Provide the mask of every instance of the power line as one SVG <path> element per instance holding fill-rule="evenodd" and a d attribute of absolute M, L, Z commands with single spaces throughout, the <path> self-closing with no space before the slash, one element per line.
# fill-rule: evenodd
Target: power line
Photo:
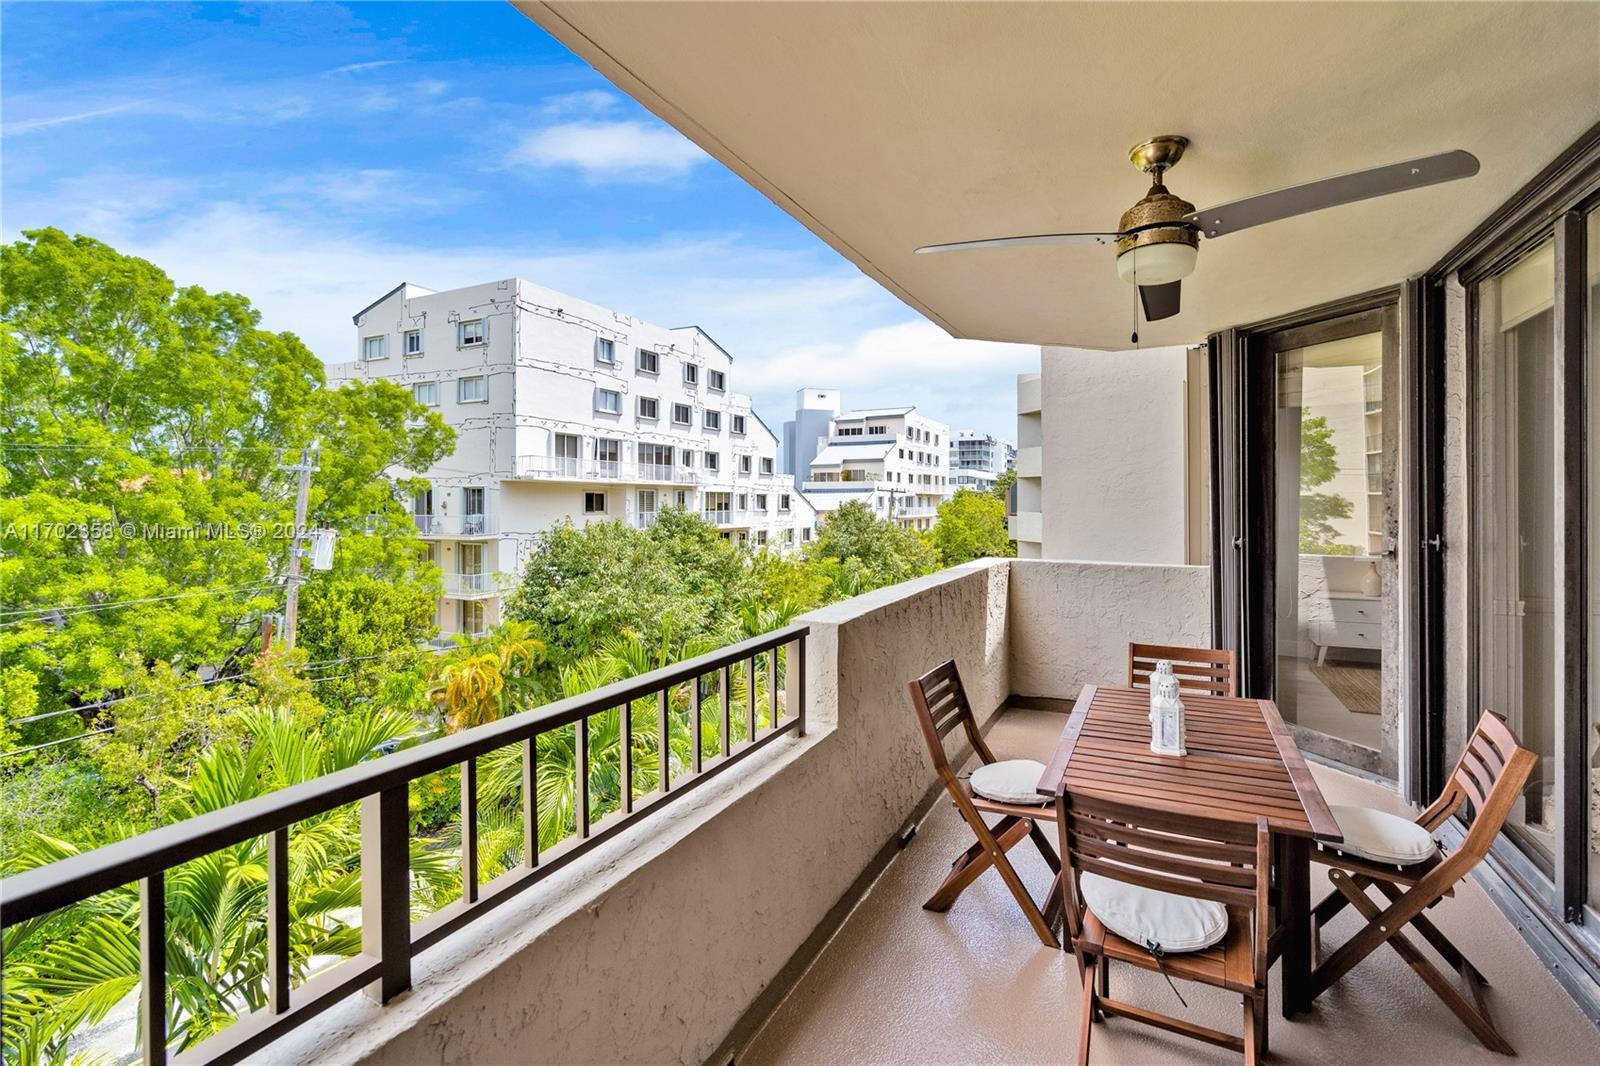
<path fill-rule="evenodd" d="M 280 586 L 275 582 L 256 582 L 250 584 L 203 589 L 160 596 L 86 604 L 68 604 L 45 607 L 0 610 L 0 626 L 43 619 L 55 615 L 71 616 L 128 606 L 247 591 L 252 592 L 274 590 Z"/>

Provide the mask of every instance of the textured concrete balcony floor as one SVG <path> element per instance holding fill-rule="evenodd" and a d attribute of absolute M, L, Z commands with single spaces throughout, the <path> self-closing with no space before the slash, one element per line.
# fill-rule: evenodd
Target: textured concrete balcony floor
<path fill-rule="evenodd" d="M 1075 1060 L 1080 998 L 1071 957 L 1040 945 L 996 874 L 988 871 L 943 915 L 920 907 L 971 838 L 953 807 L 941 801 L 739 1058 L 741 1065 L 780 1063 L 1061 1063 Z M 1483 1049 L 1392 950 L 1384 947 L 1318 1000 L 1313 1013 L 1291 1023 L 1280 1016 L 1277 967 L 1271 976 L 1270 1058 L 1283 1063 L 1502 1063 L 1511 1061 Z M 1481 968 L 1493 986 L 1487 994 L 1495 1020 L 1525 1063 L 1594 1063 L 1600 1060 L 1600 1036 L 1481 890 L 1469 883 L 1434 910 L 1435 921 Z M 1241 1056 L 1120 1019 L 1095 1025 L 1090 1058 L 1095 1064 L 1239 1063 Z M 1189 982 L 1179 985 L 1190 1006 L 1184 1010 L 1157 974 L 1119 965 L 1112 971 L 1112 995 L 1231 1032 L 1240 1030 L 1239 999 Z M 1047 759 L 1065 717 L 1045 711 L 1008 711 L 989 734 L 997 756 Z M 1313 770 L 1330 803 L 1358 803 L 1403 812 L 1399 799 L 1379 786 L 1317 765 Z M 1047 885 L 1047 868 L 1026 842 L 1011 852 L 1038 899 Z M 1348 910 L 1326 932 L 1330 949 L 1360 925 Z M 1313 867 L 1314 901 L 1326 891 L 1322 869 Z"/>

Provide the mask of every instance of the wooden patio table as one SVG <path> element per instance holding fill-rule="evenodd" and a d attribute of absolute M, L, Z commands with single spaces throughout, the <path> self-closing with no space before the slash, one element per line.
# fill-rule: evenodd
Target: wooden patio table
<path fill-rule="evenodd" d="M 1282 1002 L 1284 1017 L 1311 1008 L 1310 854 L 1313 840 L 1340 841 L 1343 836 L 1273 701 L 1185 694 L 1186 755 L 1164 757 L 1150 752 L 1149 690 L 1091 685 L 1083 687 L 1053 756 L 1039 781 L 1038 792 L 1062 805 L 1064 793 L 1107 797 L 1170 813 L 1253 824 L 1264 815 L 1274 838 L 1274 928 L 1269 945 L 1269 961 L 1282 958 Z"/>

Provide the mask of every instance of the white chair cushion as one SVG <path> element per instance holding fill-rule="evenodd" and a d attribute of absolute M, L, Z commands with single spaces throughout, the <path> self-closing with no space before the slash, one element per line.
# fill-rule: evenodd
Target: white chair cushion
<path fill-rule="evenodd" d="M 1227 932 L 1228 918 L 1225 906 L 1218 901 L 1199 899 L 1122 882 L 1109 877 L 1087 872 L 1080 876 L 1080 891 L 1086 905 L 1110 931 L 1141 946 L 1158 944 L 1164 952 L 1184 952 L 1200 950 L 1220 941 Z"/>
<path fill-rule="evenodd" d="M 1330 809 L 1344 837 L 1343 843 L 1328 845 L 1343 852 L 1384 864 L 1407 865 L 1426 860 L 1436 853 L 1437 845 L 1429 831 L 1409 820 L 1381 811 L 1363 807 L 1334 805 Z"/>
<path fill-rule="evenodd" d="M 1041 763 L 1030 759 L 1015 759 L 986 764 L 974 770 L 970 776 L 970 784 L 975 794 L 995 802 L 1030 805 L 1040 805 L 1046 800 L 1035 791 L 1046 767 Z"/>

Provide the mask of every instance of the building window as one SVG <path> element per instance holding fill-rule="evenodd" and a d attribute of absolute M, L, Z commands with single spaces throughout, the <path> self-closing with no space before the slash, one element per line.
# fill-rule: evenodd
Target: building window
<path fill-rule="evenodd" d="M 746 433 L 746 416 L 739 414 L 733 414 L 731 417 L 731 431 L 733 434 L 742 435 Z"/>
<path fill-rule="evenodd" d="M 716 370 L 709 370 L 707 380 L 708 388 L 715 391 L 725 391 L 726 381 L 724 372 Z"/>
<path fill-rule="evenodd" d="M 682 465 L 687 468 L 692 468 L 695 464 L 695 452 L 691 449 L 682 449 L 680 453 Z"/>
<path fill-rule="evenodd" d="M 482 345 L 486 342 L 486 331 L 484 321 L 480 319 L 462 321 L 458 325 L 458 346 L 462 347 Z"/>
<path fill-rule="evenodd" d="M 803 527 L 801 530 L 801 542 L 809 542 L 811 539 L 812 529 L 809 527 Z"/>
<path fill-rule="evenodd" d="M 755 494 L 755 509 L 760 512 L 765 512 L 768 508 L 768 495 L 764 494 Z"/>
<path fill-rule="evenodd" d="M 584 493 L 584 514 L 602 514 L 607 512 L 607 493 L 589 491 Z"/>
<path fill-rule="evenodd" d="M 595 359 L 598 363 L 615 366 L 615 357 L 614 342 L 607 338 L 597 337 L 595 344 Z"/>
<path fill-rule="evenodd" d="M 463 377 L 458 379 L 458 403 L 472 403 L 487 402 L 489 398 L 488 382 L 486 377 L 481 375 Z"/>
<path fill-rule="evenodd" d="M 438 382 L 428 381 L 430 382 L 419 382 L 413 385 L 413 395 L 416 402 L 426 407 L 437 407 L 439 403 Z"/>
<path fill-rule="evenodd" d="M 420 328 L 403 331 L 403 352 L 405 356 L 418 356 L 423 353 L 422 334 Z"/>
<path fill-rule="evenodd" d="M 659 371 L 659 355 L 655 351 L 641 348 L 636 351 L 636 365 L 639 372 L 656 375 Z"/>
<path fill-rule="evenodd" d="M 684 384 L 692 388 L 698 385 L 699 377 L 699 368 L 696 364 L 685 362 L 683 365 L 683 378 Z"/>
<path fill-rule="evenodd" d="M 715 431 L 721 430 L 720 412 L 711 410 L 707 410 L 703 412 L 703 425 L 705 429 Z"/>
<path fill-rule="evenodd" d="M 687 508 L 689 501 L 689 494 L 687 490 L 677 490 L 675 496 L 675 503 L 678 508 Z"/>
<path fill-rule="evenodd" d="M 739 465 L 740 473 L 748 475 L 752 472 L 752 458 L 748 455 L 741 455 L 739 458 Z"/>
<path fill-rule="evenodd" d="M 596 389 L 595 410 L 600 413 L 615 414 L 620 414 L 621 406 L 621 394 L 615 391 L 603 389 Z"/>
<path fill-rule="evenodd" d="M 370 362 L 388 358 L 387 345 L 387 335 L 364 338 L 363 344 L 363 359 Z"/>
<path fill-rule="evenodd" d="M 689 426 L 692 422 L 692 411 L 689 405 L 676 403 L 672 405 L 672 422 L 676 425 Z"/>
<path fill-rule="evenodd" d="M 704 464 L 706 470 L 713 472 L 720 471 L 720 454 L 712 451 L 705 452 Z"/>
<path fill-rule="evenodd" d="M 769 457 L 763 457 L 761 461 L 761 471 L 764 476 L 771 476 L 774 472 L 774 459 Z"/>
<path fill-rule="evenodd" d="M 640 396 L 637 402 L 637 413 L 639 418 L 650 420 L 659 420 L 659 402 L 657 398 Z"/>
<path fill-rule="evenodd" d="M 882 426 L 872 426 L 868 428 L 868 433 L 871 435 L 886 435 L 886 427 Z"/>
<path fill-rule="evenodd" d="M 791 509 L 791 498 L 790 494 L 780 494 L 778 508 L 780 512 L 789 512 Z"/>
<path fill-rule="evenodd" d="M 737 495 L 737 501 L 736 506 L 738 510 L 743 511 L 748 508 L 748 498 L 747 494 L 742 493 Z"/>

